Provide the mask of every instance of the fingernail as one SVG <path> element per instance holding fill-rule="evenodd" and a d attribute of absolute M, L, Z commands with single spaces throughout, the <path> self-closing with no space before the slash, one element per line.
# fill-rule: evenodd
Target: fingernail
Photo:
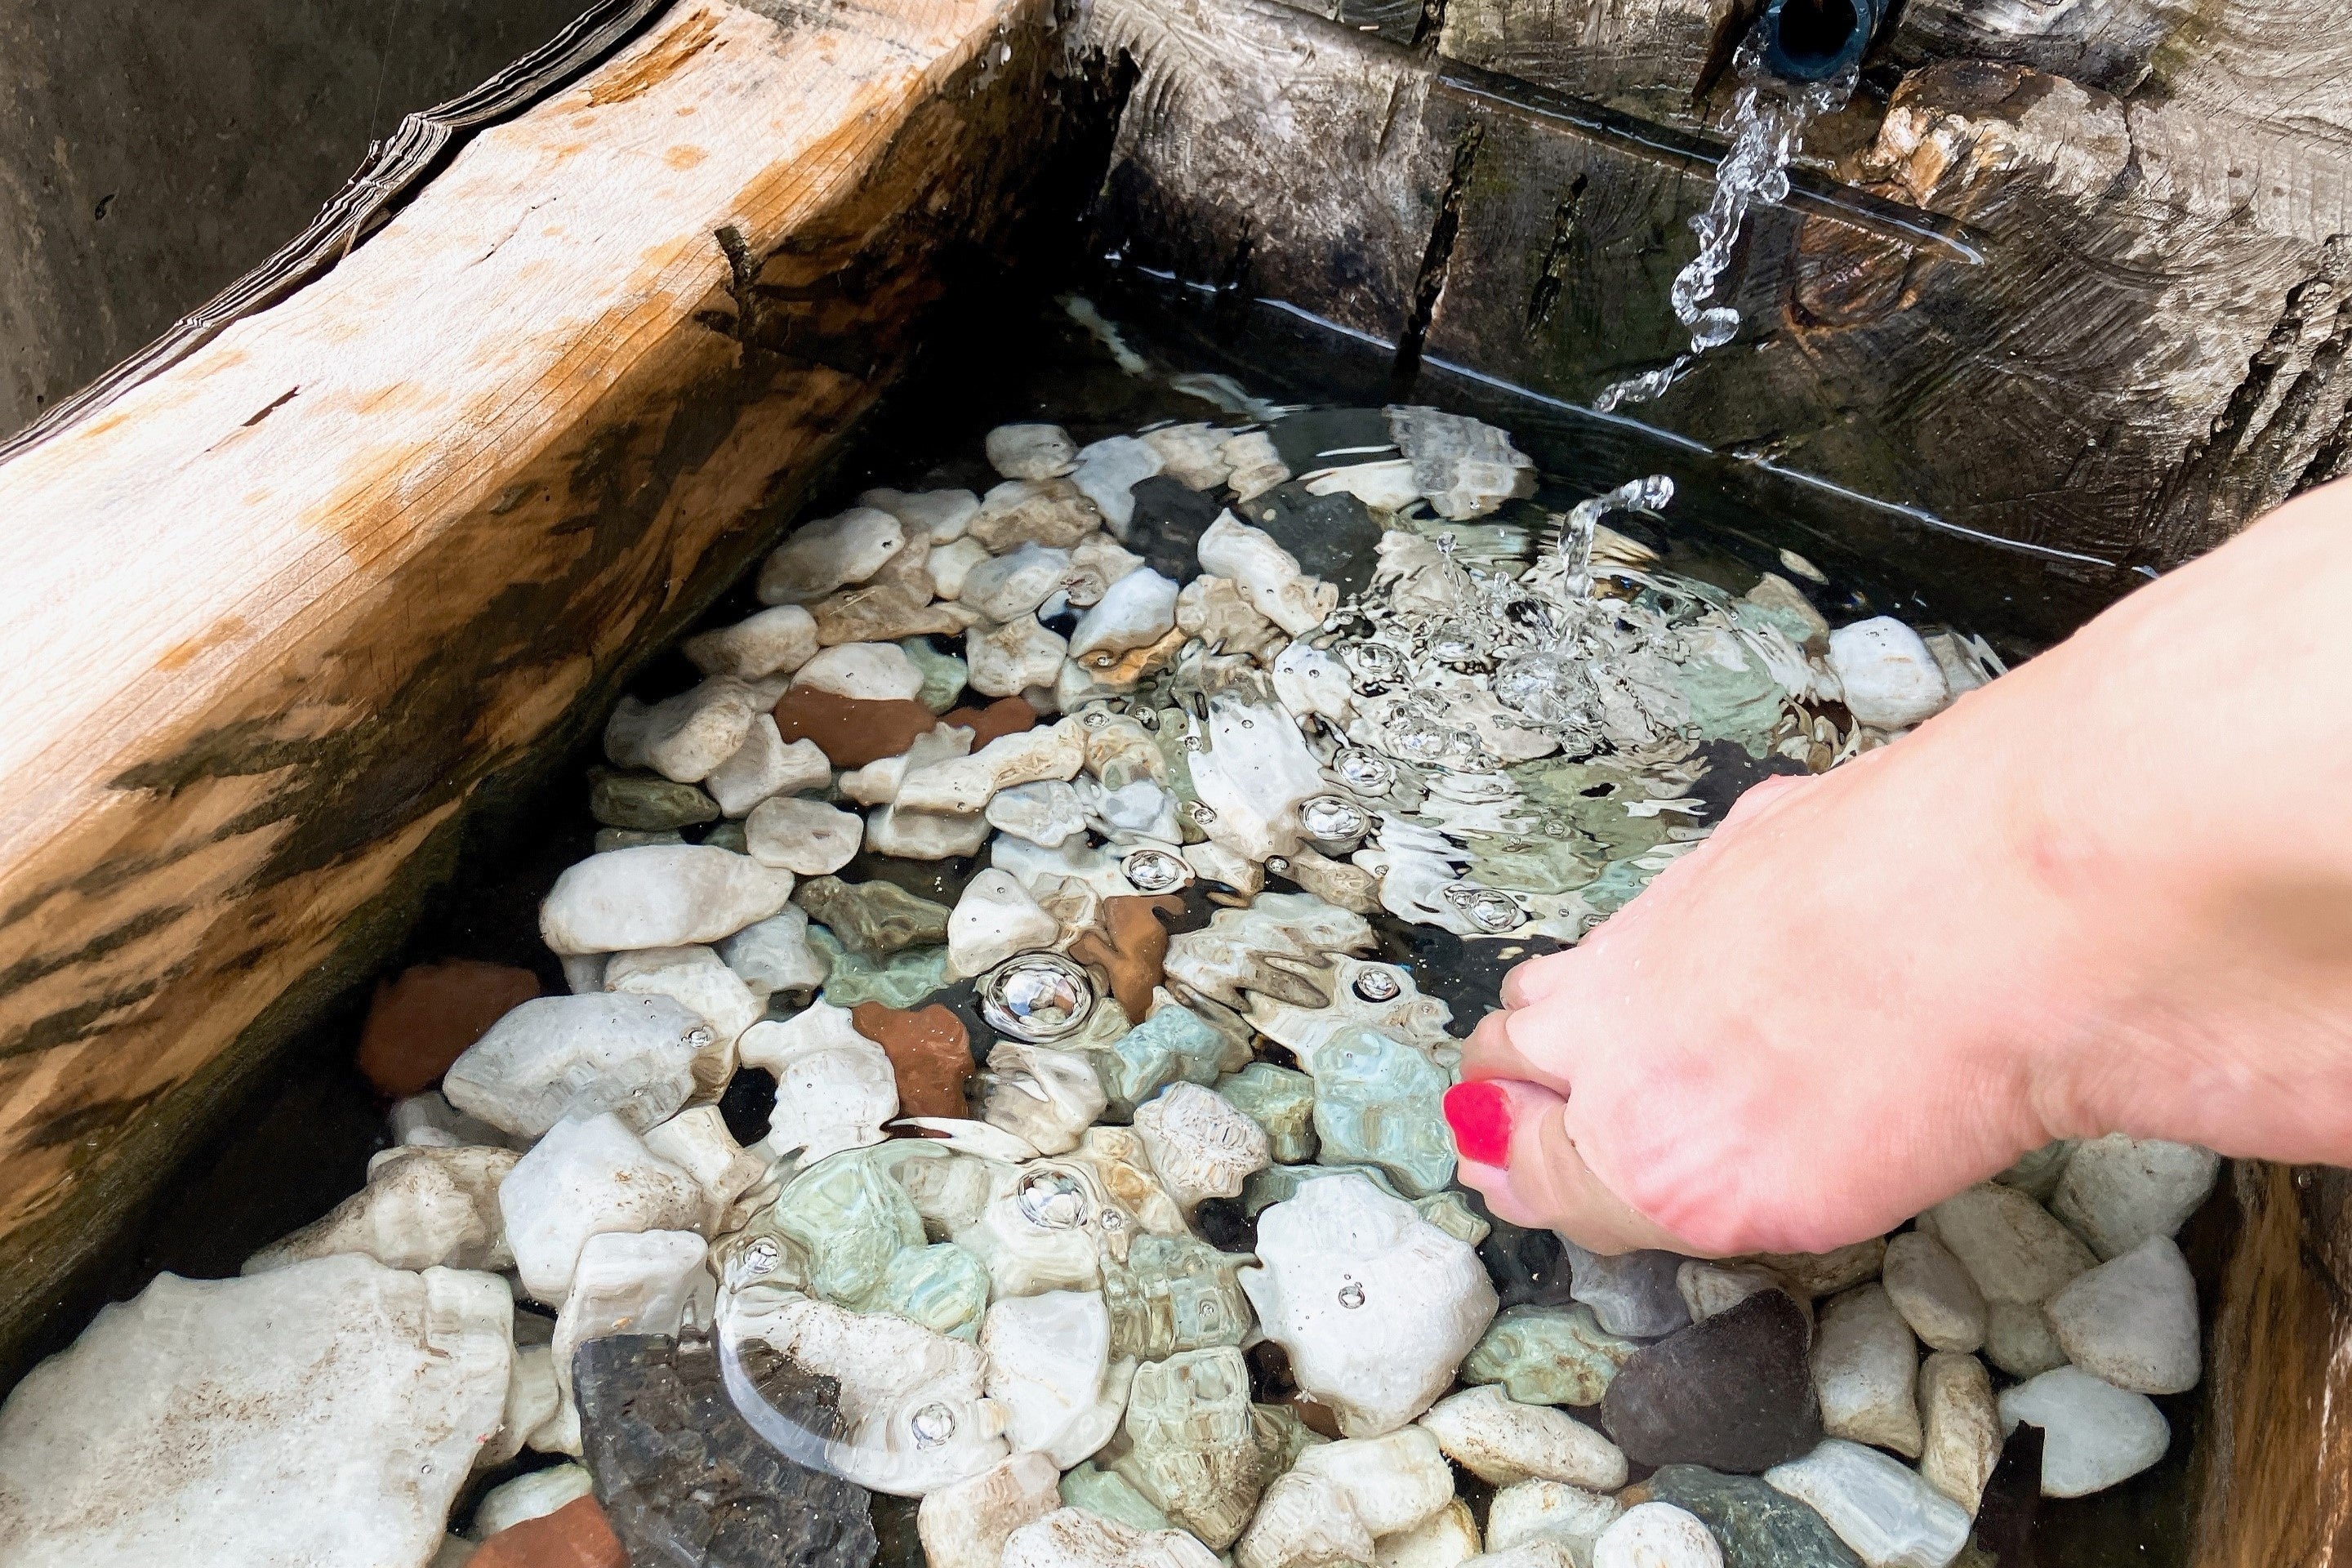
<path fill-rule="evenodd" d="M 1444 1112 L 1462 1157 L 1477 1163 L 1499 1166 L 1507 1162 L 1511 1132 L 1511 1112 L 1507 1095 L 1496 1082 L 1474 1080 L 1451 1087 L 1444 1097 Z"/>

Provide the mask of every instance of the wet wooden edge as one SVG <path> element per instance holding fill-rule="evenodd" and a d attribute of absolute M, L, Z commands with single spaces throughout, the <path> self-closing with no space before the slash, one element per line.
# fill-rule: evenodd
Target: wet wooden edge
<path fill-rule="evenodd" d="M 586 735 L 632 664 L 677 632 L 765 546 L 907 357 L 951 255 L 985 254 L 1015 226 L 1054 121 L 1044 15 L 1024 0 L 899 0 L 816 16 L 687 0 L 575 86 L 480 139 L 346 265 L 0 469 L 0 510 L 48 526 L 7 548 L 25 582 L 80 549 L 81 578 L 47 590 L 62 612 L 18 618 L 13 684 L 50 707 L 0 757 L 0 1366 L 108 1247 L 172 1163 L 203 1142 L 283 1046 L 393 945 L 454 853 L 467 815 Z M 677 205 L 635 215 L 676 244 L 610 258 L 608 298 L 512 299 L 490 290 L 486 319 L 381 310 L 405 274 L 452 265 L 434 249 L 473 229 L 511 232 L 549 208 L 572 159 L 629 135 L 664 153 L 646 189 L 598 196 Z M 214 392 L 307 325 L 309 365 L 337 333 L 359 354 L 376 332 L 490 343 L 556 321 L 558 336 L 458 390 L 401 380 L 341 400 L 266 399 L 228 432 L 183 428 Z M 275 425 L 276 449 L 330 470 L 299 506 L 223 491 L 213 449 Z M 199 550 L 201 582 L 110 598 L 106 541 L 133 579 L 142 551 Z M 77 616 L 110 626 L 117 651 L 73 631 Z M 727 180 L 695 184 L 685 171 L 733 158 Z"/>

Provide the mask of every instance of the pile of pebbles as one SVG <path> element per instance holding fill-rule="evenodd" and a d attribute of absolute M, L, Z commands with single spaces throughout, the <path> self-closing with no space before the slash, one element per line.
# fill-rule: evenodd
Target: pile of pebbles
<path fill-rule="evenodd" d="M 1459 1186 L 1440 1108 L 1470 1018 L 1510 962 L 1574 938 L 1703 837 L 1739 786 L 1768 771 L 1816 771 L 1894 737 L 1999 670 L 1983 644 L 1879 617 L 1832 631 L 1792 556 L 1740 594 L 1675 574 L 1602 516 L 1666 504 L 1662 479 L 1552 512 L 1504 432 L 1429 408 L 1295 412 L 1265 425 L 1174 424 L 1081 446 L 1046 424 L 997 428 L 990 489 L 881 490 L 794 533 L 760 569 L 758 613 L 687 641 L 699 685 L 614 712 L 590 788 L 597 851 L 554 880 L 541 918 L 572 994 L 542 996 L 530 973 L 462 960 L 416 968 L 380 990 L 361 1061 L 398 1102 L 364 1189 L 217 1282 L 161 1278 L 27 1377 L 0 1413 L 0 1531 L 21 1563 L 754 1564 L 848 1568 L 910 1559 L 906 1503 L 929 1568 L 1691 1568 L 1981 1562 L 1971 1524 L 2012 1428 L 2039 1442 L 2039 1491 L 2070 1498 L 2116 1484 L 2161 1458 L 2170 1433 L 2151 1399 L 2199 1379 L 2196 1289 L 2171 1237 L 2216 1178 L 2209 1152 L 2118 1138 L 2050 1149 L 1885 1237 L 1819 1257 L 1602 1257 L 1492 1222 Z"/>

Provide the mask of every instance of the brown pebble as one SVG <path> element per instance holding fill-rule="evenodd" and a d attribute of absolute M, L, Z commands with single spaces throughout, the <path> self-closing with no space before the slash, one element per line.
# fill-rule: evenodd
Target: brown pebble
<path fill-rule="evenodd" d="M 381 1093 L 397 1099 L 420 1093 L 438 1080 L 452 1062 L 509 1010 L 541 994 L 540 980 L 529 970 L 460 957 L 412 966 L 390 981 L 379 981 L 362 1033 L 356 1066 Z"/>
<path fill-rule="evenodd" d="M 786 743 L 803 739 L 813 741 L 836 768 L 853 768 L 905 752 L 916 739 L 930 730 L 940 721 L 919 701 L 852 699 L 810 688 L 793 688 L 776 705 L 772 714 Z"/>
<path fill-rule="evenodd" d="M 976 752 L 994 739 L 1032 729 L 1037 721 L 1037 713 L 1025 699 L 1016 694 L 1002 698 L 981 708 L 961 706 L 945 714 L 941 721 L 950 725 L 972 728 L 974 734 L 971 749 Z"/>
<path fill-rule="evenodd" d="M 963 1086 L 974 1070 L 966 1025 L 948 1007 L 934 1004 L 917 1010 L 892 1009 L 872 1000 L 856 1004 L 851 1010 L 853 1026 L 861 1034 L 882 1047 L 893 1064 L 901 1115 L 962 1118 L 970 1116 Z"/>
<path fill-rule="evenodd" d="M 1336 1440 L 1343 1436 L 1336 1411 L 1304 1394 L 1292 1395 L 1286 1402 L 1306 1426 L 1321 1436 Z"/>
<path fill-rule="evenodd" d="M 1170 937 L 1158 914 L 1181 915 L 1182 900 L 1168 895 L 1147 897 L 1112 897 L 1102 900 L 1103 926 L 1083 932 L 1067 949 L 1071 957 L 1083 964 L 1098 965 L 1109 973 L 1112 993 L 1129 1020 L 1141 1021 L 1148 1013 L 1153 992 L 1162 980 Z"/>
<path fill-rule="evenodd" d="M 468 1568 L 629 1568 L 629 1557 L 593 1496 L 581 1496 L 549 1513 L 518 1522 L 488 1538 L 467 1561 Z"/>

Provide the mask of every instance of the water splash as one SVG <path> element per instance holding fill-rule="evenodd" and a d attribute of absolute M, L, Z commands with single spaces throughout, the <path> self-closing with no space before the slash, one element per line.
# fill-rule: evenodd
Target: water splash
<path fill-rule="evenodd" d="M 1752 32 L 1734 58 L 1741 82 L 1726 123 L 1733 143 L 1718 167 L 1709 206 L 1689 220 L 1701 241 L 1699 253 L 1678 272 L 1668 300 L 1678 321 L 1690 331 L 1688 349 L 1669 363 L 1612 384 L 1597 395 L 1592 407 L 1601 412 L 1655 399 L 1688 374 L 1701 355 L 1731 341 L 1741 323 L 1738 310 L 1727 305 L 1709 305 L 1733 253 L 1751 205 L 1779 206 L 1790 194 L 1788 169 L 1801 148 L 1805 129 L 1813 119 L 1843 106 L 1856 83 L 1856 73 L 1850 69 L 1822 82 L 1796 83 L 1774 77 L 1763 68 L 1760 32 Z"/>

